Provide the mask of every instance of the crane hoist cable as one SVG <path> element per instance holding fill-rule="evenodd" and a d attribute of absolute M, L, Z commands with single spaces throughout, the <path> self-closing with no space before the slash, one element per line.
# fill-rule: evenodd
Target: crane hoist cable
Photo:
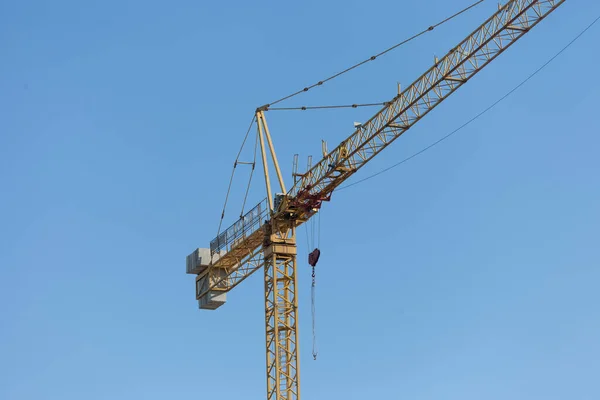
<path fill-rule="evenodd" d="M 427 146 L 409 156 L 394 164 L 357 181 L 340 187 L 336 189 L 336 192 L 346 189 L 364 182 L 384 173 L 399 166 L 425 152 L 445 140 L 457 133 L 490 111 L 514 93 L 549 65 L 570 47 L 579 39 L 600 20 L 600 15 L 595 19 L 573 39 L 540 67 L 532 73 L 525 79 L 504 95 L 485 109 L 454 130 Z"/>
<path fill-rule="evenodd" d="M 315 254 L 316 249 L 309 253 L 309 249 L 313 248 L 314 244 L 314 235 L 308 233 L 313 231 L 312 226 L 309 229 L 309 223 L 304 225 L 306 236 L 306 240 L 307 244 L 306 248 L 308 261 L 311 266 L 311 311 L 312 333 L 312 355 L 314 360 L 316 360 L 318 354 L 316 340 L 316 314 L 315 299 L 316 293 L 315 289 L 316 285 L 316 276 L 315 265 L 311 265 L 311 262 L 315 257 L 310 255 Z M 314 225 L 314 220 L 311 220 L 310 224 Z M 319 216 L 320 218 L 320 211 Z M 320 256 L 320 250 L 319 253 Z"/>
<path fill-rule="evenodd" d="M 316 266 L 319 260 L 321 252 L 320 250 L 321 224 L 321 214 L 322 210 L 320 210 L 318 214 L 318 221 L 316 224 L 314 218 L 311 222 L 311 227 L 312 233 L 311 237 L 312 241 L 312 246 L 310 243 L 308 233 L 308 228 L 306 228 L 308 249 L 313 248 L 315 249 L 308 255 L 308 262 L 312 269 L 311 274 L 311 309 L 312 331 L 312 355 L 314 360 L 316 360 L 318 355 L 317 345 L 316 328 Z M 315 226 L 317 226 L 316 236 L 317 240 L 316 247 L 314 242 L 315 238 Z"/>
<path fill-rule="evenodd" d="M 435 24 L 430 26 L 416 34 L 390 47 L 385 50 L 370 57 L 329 77 L 295 92 L 270 103 L 266 104 L 259 108 L 265 111 L 270 109 L 271 106 L 296 96 L 302 93 L 306 92 L 315 87 L 320 86 L 327 82 L 336 78 L 369 62 L 373 61 L 391 51 L 407 43 L 412 41 L 425 34 L 432 31 L 437 27 L 442 25 L 448 22 L 484 2 L 486 0 L 480 0 L 461 10 L 441 21 Z"/>
<path fill-rule="evenodd" d="M 315 288 L 316 284 L 316 279 L 315 268 L 313 265 L 312 269 L 311 300 L 311 306 L 312 328 L 312 336 L 313 340 L 312 345 L 312 355 L 314 360 L 316 361 L 318 355 L 316 333 L 316 308 L 315 304 L 316 290 Z"/>

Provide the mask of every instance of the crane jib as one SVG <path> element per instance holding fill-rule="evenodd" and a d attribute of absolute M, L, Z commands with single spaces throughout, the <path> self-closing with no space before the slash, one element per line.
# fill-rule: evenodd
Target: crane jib
<path fill-rule="evenodd" d="M 301 203 L 311 198 L 327 198 L 335 188 L 401 135 L 521 37 L 552 11 L 562 4 L 565 0 L 517 0 L 509 2 L 444 57 L 438 61 L 426 72 L 368 121 L 360 126 L 357 130 L 298 180 L 289 192 L 289 196 Z M 341 173 L 331 168 L 332 163 L 346 167 L 346 172 Z"/>

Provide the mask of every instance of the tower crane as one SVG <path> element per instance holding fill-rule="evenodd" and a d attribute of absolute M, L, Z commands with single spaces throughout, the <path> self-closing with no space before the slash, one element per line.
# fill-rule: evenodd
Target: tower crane
<path fill-rule="evenodd" d="M 299 351 L 298 341 L 297 252 L 296 229 L 319 212 L 322 202 L 331 200 L 333 191 L 393 142 L 562 4 L 566 0 L 509 0 L 461 42 L 435 63 L 413 83 L 404 89 L 366 122 L 355 125 L 355 131 L 330 152 L 324 152 L 324 157 L 304 173 L 296 175 L 291 189 L 286 189 L 265 115 L 271 105 L 260 106 L 255 113 L 267 197 L 211 241 L 208 249 L 197 249 L 186 258 L 186 272 L 196 275 L 196 297 L 200 308 L 213 310 L 225 304 L 227 293 L 260 268 L 264 270 L 267 400 L 300 399 Z M 269 157 L 272 162 L 280 192 L 273 194 L 269 169 Z"/>

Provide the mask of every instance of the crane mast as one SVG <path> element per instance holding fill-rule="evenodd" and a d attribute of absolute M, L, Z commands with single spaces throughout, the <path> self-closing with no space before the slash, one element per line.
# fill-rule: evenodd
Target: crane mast
<path fill-rule="evenodd" d="M 297 260 L 296 229 L 318 212 L 323 201 L 329 201 L 335 189 L 437 106 L 562 4 L 566 0 L 510 0 L 487 20 L 431 67 L 413 83 L 391 100 L 378 112 L 311 168 L 299 177 L 290 190 L 286 191 L 265 115 L 270 105 L 257 108 L 256 115 L 267 197 L 211 242 L 210 249 L 198 249 L 187 258 L 187 273 L 196 274 L 196 295 L 201 309 L 215 309 L 224 303 L 228 292 L 257 270 L 264 266 L 267 400 L 300 399 L 297 310 L 298 304 L 296 293 L 297 278 L 296 269 Z M 273 163 L 281 193 L 273 197 L 268 166 L 269 155 Z"/>

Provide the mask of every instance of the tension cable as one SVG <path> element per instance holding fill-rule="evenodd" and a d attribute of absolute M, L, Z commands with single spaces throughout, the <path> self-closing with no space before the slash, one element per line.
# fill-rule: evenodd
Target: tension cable
<path fill-rule="evenodd" d="M 277 104 L 283 101 L 296 96 L 302 93 L 306 92 L 315 87 L 320 86 L 327 82 L 336 78 L 362 65 L 372 61 L 385 54 L 427 33 L 432 31 L 437 27 L 444 24 L 457 17 L 485 1 L 486 0 L 479 0 L 467 7 L 445 19 L 435 24 L 430 26 L 418 33 L 396 44 L 391 47 L 360 62 L 348 68 L 314 84 L 313 84 L 284 97 L 260 107 L 265 110 L 270 109 L 270 106 Z"/>

